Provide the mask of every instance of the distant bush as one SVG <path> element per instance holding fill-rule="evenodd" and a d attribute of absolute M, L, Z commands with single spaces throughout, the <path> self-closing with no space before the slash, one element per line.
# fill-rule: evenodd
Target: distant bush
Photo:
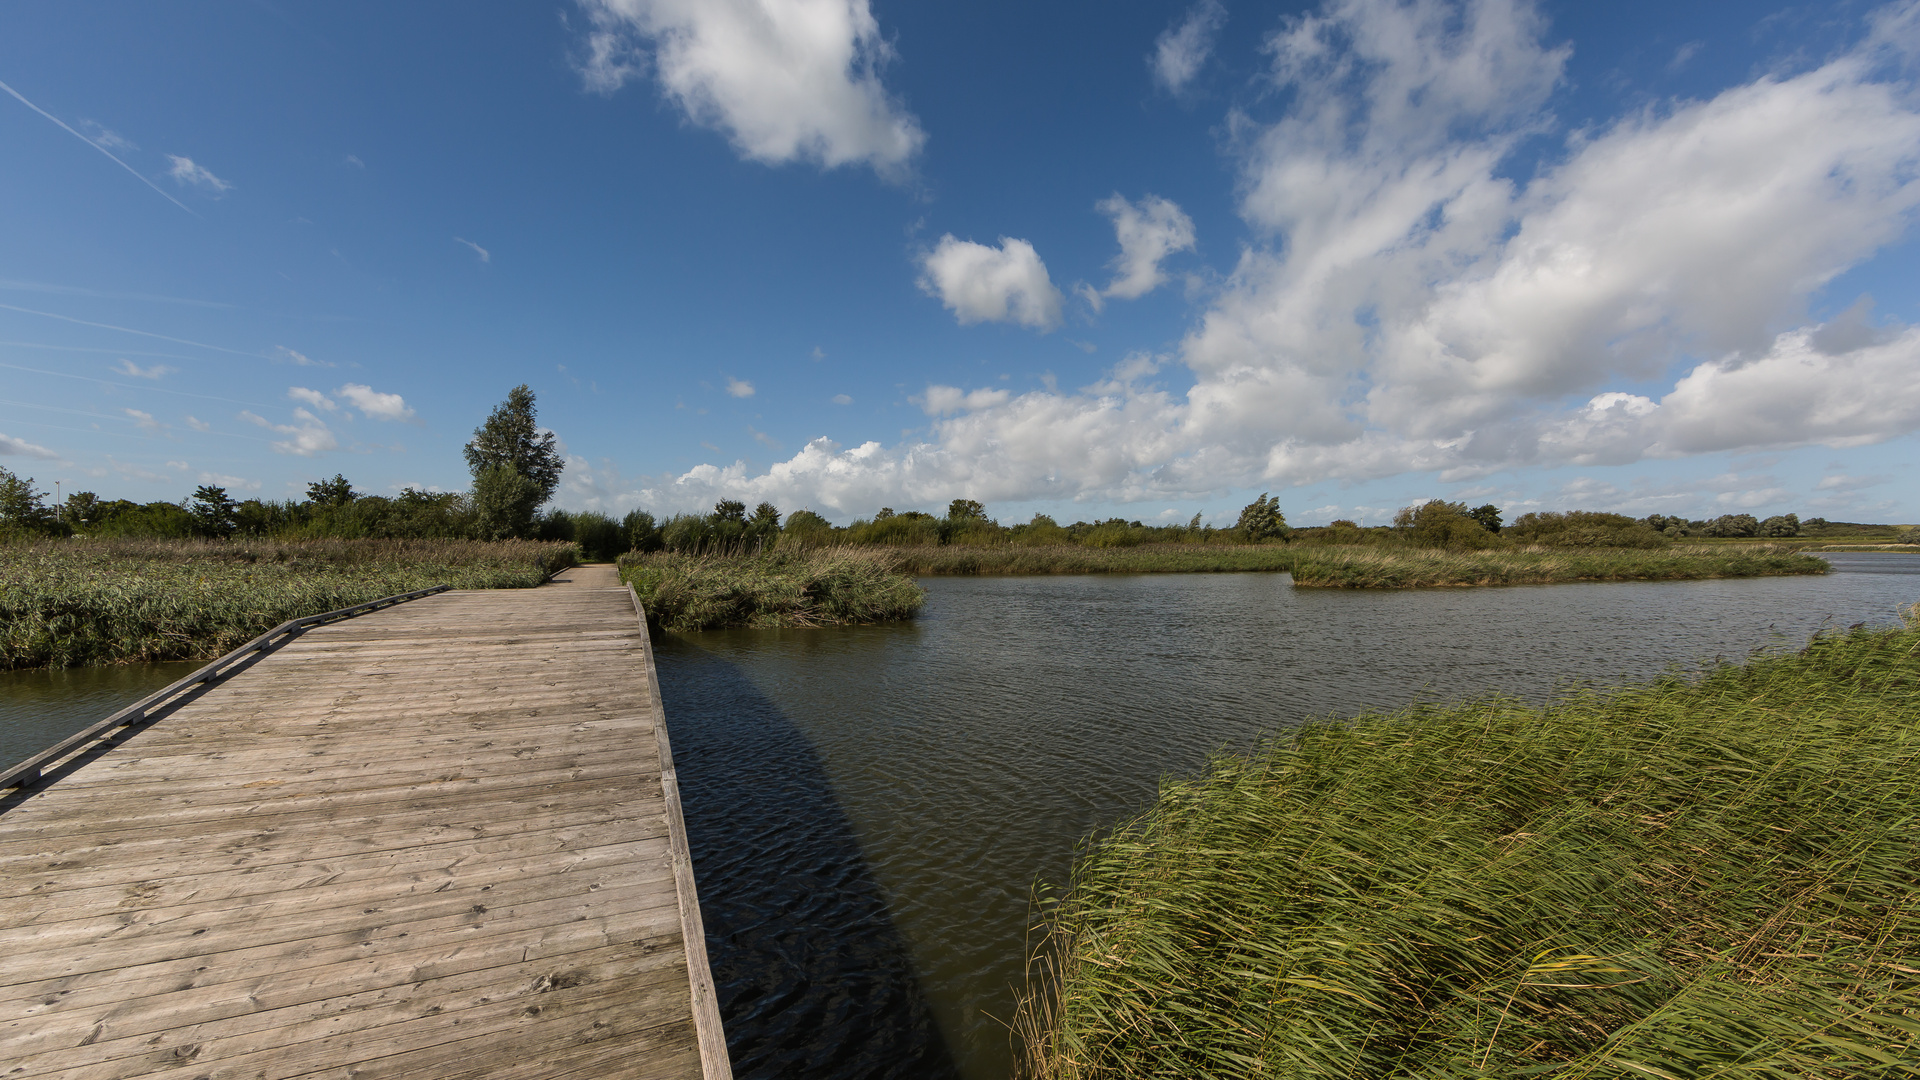
<path fill-rule="evenodd" d="M 1507 541 L 1487 529 L 1464 504 L 1435 499 L 1416 507 L 1404 508 L 1396 517 L 1393 528 L 1414 546 L 1454 551 L 1481 550 L 1505 546 Z"/>
<path fill-rule="evenodd" d="M 801 627 L 889 621 L 913 617 L 924 603 L 925 594 L 912 579 L 899 571 L 890 552 L 841 548 L 783 551 L 729 558 L 662 553 L 624 556 L 619 563 L 623 579 L 633 585 L 651 616 L 669 630 L 688 631 L 734 627 Z"/>
<path fill-rule="evenodd" d="M 1146 542 L 1148 538 L 1148 530 L 1142 526 L 1119 519 L 1111 519 L 1099 523 L 1075 537 L 1081 545 L 1094 548 L 1134 547 Z"/>
<path fill-rule="evenodd" d="M 823 517 L 807 509 L 790 514 L 781 530 L 780 547 L 805 549 L 832 545 L 835 541 L 836 528 Z"/>
<path fill-rule="evenodd" d="M 1713 520 L 1704 527 L 1704 535 L 1717 538 L 1729 538 L 1752 537 L 1758 535 L 1761 523 L 1753 515 L 1745 514 L 1737 515 L 1724 515 Z"/>
<path fill-rule="evenodd" d="M 928 514 L 914 511 L 899 513 L 884 508 L 873 520 L 856 521 L 848 527 L 846 539 L 850 544 L 912 547 L 938 545 L 941 541 L 941 521 Z"/>
<path fill-rule="evenodd" d="M 1022 525 L 1013 526 L 1009 531 L 1010 542 L 1023 546 L 1051 546 L 1068 544 L 1071 539 L 1070 534 L 1051 517 L 1037 512 L 1030 521 Z"/>
<path fill-rule="evenodd" d="M 572 512 L 557 509 L 546 512 L 535 524 L 534 537 L 546 541 L 571 541 L 579 546 L 583 561 L 610 562 L 630 550 L 629 531 L 606 515 L 591 511 Z"/>
<path fill-rule="evenodd" d="M 1654 549 L 1669 546 L 1669 539 L 1644 522 L 1620 514 L 1589 511 L 1537 512 L 1523 515 L 1505 528 L 1502 535 L 1518 543 L 1560 547 L 1600 547 Z"/>

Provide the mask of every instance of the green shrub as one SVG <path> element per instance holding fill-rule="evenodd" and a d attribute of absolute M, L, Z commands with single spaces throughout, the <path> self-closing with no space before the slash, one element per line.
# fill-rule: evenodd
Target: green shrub
<path fill-rule="evenodd" d="M 1655 549 L 1667 547 L 1672 541 L 1645 522 L 1618 514 L 1587 511 L 1571 511 L 1566 513 L 1540 512 L 1524 514 L 1504 529 L 1502 535 L 1518 543 L 1562 547 L 1601 547 Z"/>
<path fill-rule="evenodd" d="M 899 572 L 886 551 L 843 548 L 788 550 L 728 557 L 668 553 L 626 555 L 618 562 L 623 578 L 635 587 L 652 618 L 669 630 L 688 631 L 734 627 L 799 627 L 890 621 L 913 617 L 924 603 L 924 592 L 910 578 Z"/>

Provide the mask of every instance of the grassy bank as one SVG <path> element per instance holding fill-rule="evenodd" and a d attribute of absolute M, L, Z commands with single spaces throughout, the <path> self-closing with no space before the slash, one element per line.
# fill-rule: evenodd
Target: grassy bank
<path fill-rule="evenodd" d="M 193 541 L 189 540 L 54 540 L 0 547 L 0 669 L 123 662 L 214 659 L 284 620 L 440 584 L 461 588 L 530 587 L 576 560 L 574 544 L 448 540 Z"/>
<path fill-rule="evenodd" d="M 1034 1077 L 1888 1077 L 1920 1075 L 1920 623 L 1905 628 L 1818 637 L 1804 651 L 1536 709 L 1496 700 L 1311 727 L 1246 754 L 1218 756 L 1199 779 L 1164 783 L 1155 807 L 1083 853 L 1065 897 L 1052 908 L 1039 988 L 1023 1015 Z"/>
<path fill-rule="evenodd" d="M 1657 550 L 1593 548 L 1558 549 L 1536 548 L 1457 552 L 1409 547 L 1299 546 L 1292 571 L 1296 587 L 1395 588 L 1540 584 L 1592 581 L 1657 581 L 1828 573 L 1830 564 L 1814 556 L 1777 546 L 1691 546 Z"/>
<path fill-rule="evenodd" d="M 732 627 L 796 627 L 883 622 L 913 617 L 924 603 L 924 592 L 897 567 L 891 553 L 874 549 L 823 548 L 727 557 L 682 555 L 662 552 L 622 556 L 618 563 L 623 579 L 635 587 L 651 616 L 669 630 L 686 631 Z"/>
<path fill-rule="evenodd" d="M 1296 557 L 1293 548 L 1274 545 L 1211 545 L 1180 543 L 1160 543 L 1118 547 L 1092 547 L 1076 545 L 1016 546 L 1012 545 L 881 548 L 903 572 L 916 575 L 1028 575 L 1114 573 L 1180 573 L 1280 571 L 1291 569 Z"/>

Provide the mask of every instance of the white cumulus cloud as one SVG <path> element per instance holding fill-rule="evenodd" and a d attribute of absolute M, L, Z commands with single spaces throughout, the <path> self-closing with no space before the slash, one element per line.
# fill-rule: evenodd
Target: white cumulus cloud
<path fill-rule="evenodd" d="M 1195 249 L 1194 222 L 1174 202 L 1149 194 L 1135 204 L 1116 193 L 1098 204 L 1096 209 L 1112 218 L 1121 252 L 1112 263 L 1117 275 L 1103 292 L 1102 296 L 1136 299 L 1163 284 L 1167 278 L 1159 265 L 1168 255 Z"/>
<path fill-rule="evenodd" d="M 1062 297 L 1033 246 L 1024 240 L 1003 237 L 998 248 L 958 239 L 947 233 L 921 261 L 920 287 L 953 311 L 961 324 L 995 321 L 1014 322 L 1046 332 L 1060 324 Z"/>
<path fill-rule="evenodd" d="M 233 188 L 232 184 L 223 180 L 204 167 L 195 163 L 192 159 L 183 156 L 168 154 L 167 158 L 170 163 L 168 175 L 181 185 L 197 187 L 211 193 L 217 198 Z"/>
<path fill-rule="evenodd" d="M 1529 0 L 1328 0 L 1311 13 L 1283 20 L 1265 45 L 1287 109 L 1271 123 L 1237 118 L 1240 212 L 1251 232 L 1245 253 L 1171 356 L 1128 360 L 1094 385 L 977 399 L 957 388 L 928 388 L 926 433 L 894 446 L 816 441 L 766 471 L 708 464 L 642 486 L 663 507 L 695 507 L 719 494 L 866 513 L 879 505 L 942 505 L 947 499 L 1167 501 L 1247 485 L 1287 486 L 1428 472 L 1449 483 L 1529 465 L 1609 465 L 1720 452 L 1876 444 L 1920 430 L 1920 328 L 1873 320 L 1865 301 L 1818 325 L 1806 313 L 1838 276 L 1907 238 L 1920 205 L 1920 95 L 1899 55 L 1920 55 L 1920 3 L 1904 0 L 1868 18 L 1859 46 L 1798 68 L 1776 68 L 1697 100 L 1672 100 L 1574 132 L 1561 127 L 1547 106 L 1569 59 Z M 997 248 L 944 237 L 923 260 L 921 285 L 963 321 L 1058 325 L 1060 299 L 1031 244 L 1007 239 Z M 1785 488 L 1763 476 L 1731 482 L 1711 497 L 1727 505 L 1760 505 Z M 1518 177 L 1507 163 L 1522 139 L 1558 148 Z"/>
<path fill-rule="evenodd" d="M 1226 10 L 1218 0 L 1200 0 L 1178 26 L 1171 26 L 1157 38 L 1149 63 L 1157 82 L 1171 92 L 1179 93 L 1196 77 L 1210 54 L 1216 37 L 1226 18 Z"/>
<path fill-rule="evenodd" d="M 750 381 L 738 379 L 733 377 L 728 377 L 726 381 L 726 393 L 734 397 L 743 399 L 751 397 L 756 393 L 755 388 Z"/>
<path fill-rule="evenodd" d="M 348 383 L 334 391 L 367 417 L 378 420 L 406 422 L 415 418 L 415 411 L 406 404 L 401 394 L 376 392 L 369 385 Z"/>
<path fill-rule="evenodd" d="M 582 72 L 588 88 L 610 94 L 651 65 L 664 95 L 696 123 L 725 131 L 742 157 L 768 163 L 812 161 L 827 167 L 864 163 L 884 174 L 900 174 L 925 140 L 916 118 L 881 84 L 880 71 L 894 54 L 866 0 L 579 0 L 592 25 Z"/>

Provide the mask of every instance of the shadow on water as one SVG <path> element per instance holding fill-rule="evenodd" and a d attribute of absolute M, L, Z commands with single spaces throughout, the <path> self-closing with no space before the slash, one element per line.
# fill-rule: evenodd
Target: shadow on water
<path fill-rule="evenodd" d="M 871 871 L 813 745 L 794 723 L 731 663 L 672 634 L 657 642 L 657 660 L 721 1013 L 736 1078 L 945 1078 L 959 1075 L 929 1009 L 906 944 L 891 921 L 887 896 Z"/>

